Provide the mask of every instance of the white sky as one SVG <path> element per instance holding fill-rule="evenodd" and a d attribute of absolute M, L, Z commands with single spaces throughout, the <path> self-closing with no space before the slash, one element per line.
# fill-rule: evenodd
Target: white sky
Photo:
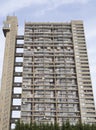
<path fill-rule="evenodd" d="M 42 22 L 65 22 L 70 22 L 70 20 L 83 20 L 84 22 L 85 32 L 87 47 L 89 60 L 90 66 L 91 76 L 95 100 L 96 103 L 96 55 L 95 57 L 96 53 L 96 16 L 96 0 L 19 0 L 21 1 L 15 0 L 1 0 L 0 3 L 0 78 L 1 80 L 2 66 L 3 61 L 4 47 L 5 39 L 2 32 L 3 21 L 5 20 L 7 15 L 15 15 L 18 17 L 19 27 L 19 33 L 23 34 L 24 23 L 25 21 Z"/>

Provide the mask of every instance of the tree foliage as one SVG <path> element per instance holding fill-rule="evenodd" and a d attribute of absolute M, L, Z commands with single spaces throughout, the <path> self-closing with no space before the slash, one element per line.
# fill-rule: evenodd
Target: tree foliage
<path fill-rule="evenodd" d="M 96 124 L 91 124 L 93 125 L 86 124 L 78 123 L 75 125 L 69 125 L 71 124 L 67 121 L 66 123 L 62 123 L 62 126 L 59 126 L 58 123 L 51 124 L 53 123 L 49 124 L 48 123 L 46 124 L 45 124 L 41 123 L 43 124 L 32 123 L 28 124 L 24 124 L 23 122 L 18 121 L 17 120 L 16 125 L 14 130 L 96 130 Z"/>

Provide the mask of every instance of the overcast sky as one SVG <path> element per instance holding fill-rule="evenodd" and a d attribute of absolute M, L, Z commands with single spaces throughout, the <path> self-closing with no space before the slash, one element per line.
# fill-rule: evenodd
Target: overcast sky
<path fill-rule="evenodd" d="M 0 78 L 1 80 L 2 67 L 4 51 L 5 39 L 2 32 L 3 21 L 5 20 L 7 15 L 15 15 L 18 17 L 19 29 L 19 34 L 23 34 L 24 22 L 26 21 L 31 22 L 29 21 L 36 22 L 70 22 L 70 20 L 83 20 L 84 22 L 85 31 L 86 41 L 88 53 L 89 60 L 90 66 L 91 76 L 93 87 L 95 99 L 95 103 L 96 101 L 96 0 L 0 0 Z"/>

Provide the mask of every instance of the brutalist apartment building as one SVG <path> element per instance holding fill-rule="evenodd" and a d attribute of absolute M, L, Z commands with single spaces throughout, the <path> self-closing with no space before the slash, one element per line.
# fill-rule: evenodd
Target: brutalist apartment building
<path fill-rule="evenodd" d="M 25 123 L 35 122 L 40 123 L 47 123 L 45 122 L 51 123 L 58 122 L 60 125 L 68 119 L 72 125 L 80 121 L 83 123 L 87 123 L 89 124 L 96 123 L 96 118 L 92 87 L 89 68 L 85 37 L 84 32 L 83 21 L 76 21 L 57 23 L 58 22 L 50 23 L 52 22 L 41 23 L 25 22 L 25 30 L 23 35 L 18 35 L 17 30 L 18 32 L 18 21 L 16 16 L 8 16 L 4 22 L 3 31 L 5 38 L 5 48 L 3 68 L 1 90 L 0 99 L 0 104 L 2 104 L 0 107 L 0 130 L 9 130 L 14 127 L 14 123 L 19 119 Z"/>

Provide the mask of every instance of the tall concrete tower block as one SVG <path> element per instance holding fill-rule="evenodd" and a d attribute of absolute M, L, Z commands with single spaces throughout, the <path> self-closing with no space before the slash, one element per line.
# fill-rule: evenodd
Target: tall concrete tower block
<path fill-rule="evenodd" d="M 75 124 L 80 121 L 83 123 L 91 124 L 96 123 L 96 117 L 92 86 L 91 82 L 87 51 L 84 31 L 83 22 L 79 20 L 79 21 L 64 22 L 60 23 L 56 22 L 54 23 L 50 22 L 46 23 L 26 22 L 25 24 L 24 35 L 17 35 L 17 30 L 18 26 L 17 17 L 13 16 L 8 16 L 4 24 L 3 31 L 5 38 L 5 48 L 3 68 L 1 89 L 0 98 L 0 130 L 10 130 L 15 127 L 15 122 L 19 119 L 25 123 L 35 122 L 40 123 L 51 123 L 58 122 L 60 125 L 68 119 L 71 124 Z"/>

